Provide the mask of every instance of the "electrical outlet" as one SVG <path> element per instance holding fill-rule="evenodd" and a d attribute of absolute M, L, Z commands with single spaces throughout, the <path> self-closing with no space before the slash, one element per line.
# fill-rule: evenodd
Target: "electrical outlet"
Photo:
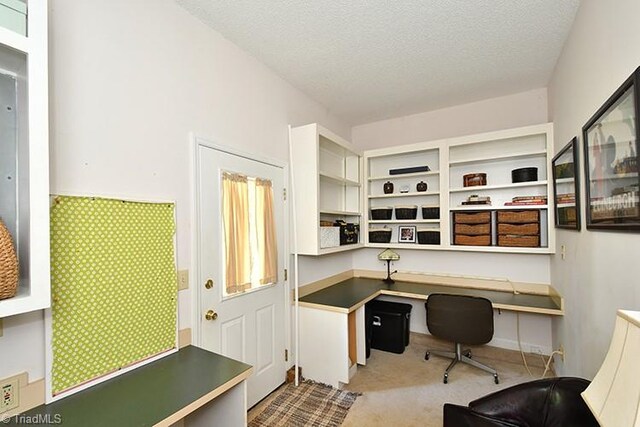
<path fill-rule="evenodd" d="M 563 346 L 564 345 L 560 345 L 559 347 L 560 357 L 562 361 L 563 363 L 565 359 L 565 350 Z"/>
<path fill-rule="evenodd" d="M 564 260 L 566 259 L 566 247 L 565 245 L 561 245 L 561 259 Z"/>
<path fill-rule="evenodd" d="M 179 270 L 178 273 L 178 290 L 184 290 L 188 289 L 189 285 L 189 271 L 187 270 Z"/>
<path fill-rule="evenodd" d="M 1 381 L 0 383 L 0 414 L 16 408 L 19 406 L 19 379 L 18 375 Z"/>

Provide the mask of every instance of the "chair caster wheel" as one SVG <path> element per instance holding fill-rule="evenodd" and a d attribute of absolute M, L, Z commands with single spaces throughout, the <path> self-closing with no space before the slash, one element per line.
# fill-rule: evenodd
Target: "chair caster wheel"
<path fill-rule="evenodd" d="M 443 383 L 446 384 L 448 383 L 448 376 L 449 375 L 445 374 L 443 379 Z"/>
<path fill-rule="evenodd" d="M 494 378 L 495 384 L 499 384 L 499 379 L 497 374 L 493 376 L 495 377 Z"/>
<path fill-rule="evenodd" d="M 430 354 L 429 352 L 426 352 L 425 356 L 425 360 L 429 360 Z"/>

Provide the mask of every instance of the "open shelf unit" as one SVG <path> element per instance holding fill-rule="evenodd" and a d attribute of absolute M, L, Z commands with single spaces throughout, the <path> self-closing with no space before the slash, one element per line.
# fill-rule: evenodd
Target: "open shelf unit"
<path fill-rule="evenodd" d="M 555 253 L 554 235 L 551 231 L 554 222 L 553 211 L 547 204 L 537 205 L 504 205 L 515 197 L 528 196 L 543 196 L 552 199 L 551 159 L 553 152 L 553 127 L 551 123 L 482 134 L 366 151 L 364 155 L 364 211 L 365 219 L 362 233 L 366 247 L 408 249 L 476 251 L 510 253 Z M 496 236 L 492 236 L 492 246 L 466 246 L 454 244 L 453 211 L 491 211 L 494 235 L 497 211 L 540 210 L 540 247 L 516 247 L 496 246 Z M 398 242 L 398 226 L 415 225 L 418 229 L 440 230 L 440 245 Z M 393 207 L 398 205 L 412 205 L 418 208 L 417 218 L 413 220 L 397 220 L 394 213 L 391 220 L 375 220 L 371 218 L 370 208 Z M 512 183 L 511 170 L 525 167 L 537 167 L 539 178 L 535 181 Z M 369 243 L 369 228 L 391 228 L 392 234 L 391 243 Z M 487 186 L 463 187 L 463 176 L 471 173 L 487 173 Z M 429 165 L 430 171 L 391 176 L 389 169 Z M 471 195 L 490 196 L 492 205 L 461 205 Z M 440 207 L 440 219 L 424 219 L 421 215 L 421 206 Z M 428 184 L 427 192 L 417 192 L 415 186 L 421 180 Z M 382 189 L 386 181 L 394 184 L 393 192 L 386 195 Z M 400 187 L 409 185 L 408 193 L 400 193 Z"/>
<path fill-rule="evenodd" d="M 0 216 L 12 235 L 19 261 L 19 283 L 16 297 L 0 300 L 0 318 L 50 307 L 49 194 L 48 120 L 48 76 L 47 3 L 42 1 L 29 1 L 27 17 L 18 17 L 22 21 L 19 26 L 12 29 L 0 27 L 0 91 L 4 106 L 0 122 L 3 138 L 0 142 Z M 28 28 L 28 37 L 22 34 L 24 28 Z"/>
<path fill-rule="evenodd" d="M 361 235 L 359 243 L 324 248 L 321 236 L 320 221 L 330 221 L 343 220 L 348 223 L 361 224 L 362 210 L 362 154 L 353 148 L 350 143 L 317 123 L 303 126 L 292 128 L 291 137 L 296 204 L 295 212 L 298 232 L 297 241 L 298 252 L 302 255 L 321 255 L 356 249 L 363 246 Z"/>
<path fill-rule="evenodd" d="M 416 231 L 440 231 L 441 218 L 423 218 L 422 213 L 422 207 L 441 207 L 443 198 L 441 165 L 444 164 L 442 157 L 443 152 L 442 145 L 436 144 L 422 144 L 406 147 L 396 147 L 365 152 L 364 168 L 367 178 L 365 183 L 366 215 L 366 221 L 363 234 L 367 246 L 374 247 L 389 247 L 425 249 L 439 248 L 441 245 L 419 245 L 415 243 L 402 243 L 398 241 L 399 227 L 404 226 L 411 226 L 416 227 Z M 368 231 L 372 228 L 386 228 L 391 229 L 391 244 L 382 244 L 368 243 Z M 386 207 L 393 208 L 392 218 L 388 220 L 373 220 L 369 210 L 376 207 Z M 416 206 L 417 214 L 415 219 L 400 219 L 396 218 L 395 208 L 399 206 Z M 428 166 L 430 170 L 403 174 L 391 174 L 391 169 L 414 167 L 417 166 Z M 393 192 L 385 194 L 384 187 L 387 182 L 393 184 Z M 417 187 L 418 183 L 427 183 L 427 191 L 418 191 Z"/>

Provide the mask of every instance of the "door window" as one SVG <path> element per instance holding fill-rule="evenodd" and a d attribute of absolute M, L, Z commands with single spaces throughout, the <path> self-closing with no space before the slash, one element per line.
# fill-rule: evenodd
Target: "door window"
<path fill-rule="evenodd" d="M 257 289 L 263 286 L 277 283 L 277 247 L 272 184 L 270 180 L 228 172 L 222 172 L 222 207 L 223 215 L 225 268 L 224 275 L 225 280 L 224 295 L 229 296 Z"/>

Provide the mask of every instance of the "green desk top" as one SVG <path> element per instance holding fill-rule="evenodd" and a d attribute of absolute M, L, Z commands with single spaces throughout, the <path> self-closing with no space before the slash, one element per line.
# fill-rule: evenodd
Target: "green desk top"
<path fill-rule="evenodd" d="M 58 422 L 64 426 L 94 427 L 105 426 L 151 426 L 163 420 L 248 370 L 251 366 L 193 346 L 188 346 L 173 354 L 48 405 L 42 405 L 24 413 L 20 416 L 37 418 L 42 417 L 38 422 L 29 425 L 43 426 Z M 14 423 L 17 417 L 12 417 L 10 425 L 23 425 Z"/>
<path fill-rule="evenodd" d="M 338 283 L 300 298 L 300 302 L 338 308 L 352 311 L 381 291 L 391 293 L 396 292 L 406 294 L 424 299 L 434 293 L 445 293 L 485 297 L 500 308 L 517 310 L 518 307 L 522 307 L 524 312 L 532 309 L 551 310 L 557 310 L 557 314 L 562 314 L 561 307 L 548 295 L 516 294 L 510 292 L 450 286 L 397 281 L 393 284 L 388 284 L 379 279 L 359 278 L 351 278 Z"/>

